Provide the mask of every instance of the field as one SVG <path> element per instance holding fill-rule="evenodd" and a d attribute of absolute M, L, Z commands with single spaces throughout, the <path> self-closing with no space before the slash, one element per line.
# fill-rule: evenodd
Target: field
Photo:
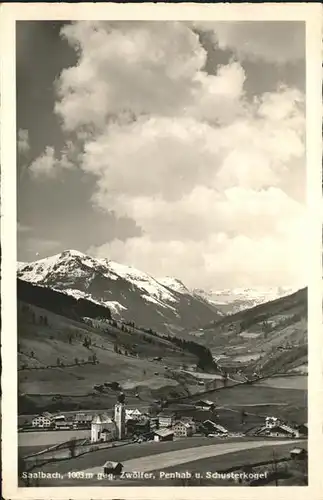
<path fill-rule="evenodd" d="M 292 403 L 304 404 L 306 395 L 306 390 L 288 388 L 281 390 L 277 387 L 262 385 L 258 382 L 257 384 L 246 384 L 238 385 L 215 391 L 207 394 L 207 399 L 214 401 L 220 405 L 229 404 L 242 404 L 277 403 L 281 402 L 283 404 L 287 402 Z M 196 400 L 201 399 L 197 396 L 193 396 L 192 400 Z"/>
<path fill-rule="evenodd" d="M 135 444 L 113 449 L 97 451 L 78 458 L 46 465 L 40 468 L 45 472 L 59 472 L 64 475 L 64 479 L 54 486 L 78 484 L 78 480 L 65 478 L 65 474 L 69 471 L 80 471 L 84 474 L 102 472 L 102 466 L 106 460 L 121 461 L 124 465 L 124 471 L 157 471 L 172 468 L 178 470 L 192 470 L 196 468 L 200 470 L 211 470 L 219 465 L 222 469 L 241 464 L 242 457 L 247 453 L 247 462 L 257 462 L 262 460 L 270 454 L 266 448 L 277 449 L 284 445 L 284 454 L 293 447 L 294 441 L 278 440 L 253 440 L 225 441 L 203 438 L 192 438 L 175 442 Z M 83 485 L 97 484 L 97 479 L 87 480 L 81 479 Z M 99 485 L 118 485 L 118 481 L 110 482 L 102 481 Z M 39 485 L 48 486 L 53 486 L 53 481 L 46 480 Z M 121 485 L 133 486 L 139 483 L 120 481 Z M 153 484 L 146 482 L 145 486 Z M 209 468 L 212 461 L 213 467 Z"/>
<path fill-rule="evenodd" d="M 170 467 L 164 467 L 155 472 L 156 478 L 151 485 L 162 486 L 174 486 L 183 484 L 183 480 L 169 479 L 160 476 L 160 472 L 166 473 L 179 472 L 184 472 L 189 471 L 192 475 L 199 474 L 202 476 L 202 485 L 215 485 L 219 486 L 224 485 L 224 479 L 208 479 L 206 472 L 222 472 L 230 470 L 239 469 L 248 465 L 264 462 L 271 464 L 274 456 L 277 461 L 288 457 L 293 444 L 289 443 L 277 445 L 266 443 L 260 443 L 263 445 L 256 448 L 251 448 L 252 443 L 249 443 L 250 448 L 238 451 L 233 451 L 219 455 L 200 459 Z M 301 446 L 307 449 L 307 442 L 300 442 Z M 136 486 L 133 481 L 131 486 Z"/>
<path fill-rule="evenodd" d="M 68 441 L 73 438 L 79 439 L 86 438 L 90 438 L 90 430 L 75 430 L 57 431 L 51 431 L 22 432 L 18 433 L 18 447 L 30 447 L 35 446 L 44 448 L 58 444 Z"/>
<path fill-rule="evenodd" d="M 217 406 L 230 409 L 239 412 L 244 408 L 248 412 L 262 416 L 271 415 L 301 423 L 307 422 L 307 391 L 302 389 L 275 387 L 269 386 L 259 383 L 250 385 L 246 384 L 225 388 L 209 393 L 205 396 L 207 399 L 215 402 Z M 299 387 L 304 384 L 304 380 L 293 381 L 296 377 L 283 377 L 280 383 L 284 382 L 286 386 L 294 384 Z M 196 396 L 186 401 L 192 401 L 200 399 Z M 223 426 L 228 419 L 228 415 L 223 422 Z M 271 379 L 269 384 L 274 383 L 275 379 Z M 277 382 L 278 387 L 280 382 Z"/>
<path fill-rule="evenodd" d="M 273 449 L 275 452 L 275 459 L 278 460 L 284 457 L 288 456 L 289 451 L 293 448 L 293 444 L 289 442 L 276 446 L 270 443 L 262 442 L 258 448 L 251 448 L 233 452 L 224 455 L 220 457 L 214 457 L 198 460 L 194 460 L 190 462 L 173 467 L 166 468 L 170 471 L 174 470 L 181 471 L 187 470 L 192 471 L 224 471 L 232 468 L 236 468 L 259 462 L 266 461 L 271 462 L 273 459 Z M 307 448 L 307 443 L 305 442 L 301 442 L 301 446 Z"/>

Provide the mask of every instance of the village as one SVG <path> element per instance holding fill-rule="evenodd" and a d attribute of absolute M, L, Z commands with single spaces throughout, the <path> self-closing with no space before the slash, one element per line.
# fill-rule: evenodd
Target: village
<path fill-rule="evenodd" d="M 147 474 L 156 479 L 156 475 L 150 471 L 166 468 L 165 477 L 158 476 L 164 485 L 172 480 L 187 481 L 185 462 L 197 460 L 209 460 L 210 467 L 217 467 L 210 477 L 205 476 L 202 482 L 220 480 L 213 475 L 219 470 L 240 472 L 233 481 L 239 481 L 249 463 L 253 463 L 253 470 L 266 475 L 269 469 L 270 477 L 289 475 L 291 470 L 303 473 L 307 467 L 307 447 L 303 445 L 308 433 L 307 423 L 299 424 L 284 421 L 276 416 L 257 416 L 244 410 L 235 413 L 230 409 L 222 407 L 213 401 L 202 399 L 186 404 L 176 403 L 165 406 L 155 404 L 148 408 L 129 407 L 126 403 L 124 395 L 121 391 L 113 408 L 100 412 L 81 412 L 53 414 L 46 412 L 36 416 L 27 424 L 20 428 L 20 433 L 45 434 L 57 434 L 59 438 L 56 445 L 47 447 L 40 452 L 25 458 L 25 464 L 29 462 L 29 473 L 28 480 L 44 480 L 43 473 L 51 465 L 56 469 L 59 459 L 65 472 L 63 476 L 65 481 L 88 480 L 113 480 L 117 483 L 145 480 Z M 247 450 L 251 457 L 245 461 L 237 455 L 238 466 L 233 465 L 226 470 L 226 460 L 219 467 L 212 456 L 228 453 L 236 448 L 238 450 Z M 183 452 L 187 453 L 187 458 L 181 458 L 182 465 L 177 464 L 175 472 L 179 475 L 173 478 L 173 470 L 166 467 L 176 463 L 176 456 Z M 86 468 L 75 472 L 71 472 L 72 463 L 84 457 Z M 273 457 L 278 452 L 278 459 L 270 457 L 268 447 L 273 449 Z M 134 477 L 135 471 L 141 470 L 142 476 Z M 165 461 L 157 458 L 172 455 Z M 149 457 L 149 453 L 155 453 L 155 457 Z M 37 466 L 42 468 L 36 472 Z M 194 475 L 189 480 L 194 480 Z"/>
<path fill-rule="evenodd" d="M 307 437 L 307 423 L 297 424 L 283 421 L 279 418 L 274 416 L 258 417 L 255 421 L 243 408 L 235 419 L 225 417 L 230 411 L 217 406 L 215 402 L 201 399 L 191 404 L 171 404 L 162 410 L 157 404 L 143 411 L 137 408 L 128 408 L 121 393 L 113 409 L 96 413 L 88 412 L 78 412 L 65 414 L 54 414 L 46 412 L 36 416 L 29 422 L 20 428 L 19 432 L 37 431 L 42 432 L 46 431 L 83 430 L 89 431 L 84 440 L 92 443 L 121 441 L 125 439 L 136 442 L 151 441 L 171 441 L 196 436 L 219 437 L 223 438 L 251 436 L 266 437 L 300 438 Z"/>

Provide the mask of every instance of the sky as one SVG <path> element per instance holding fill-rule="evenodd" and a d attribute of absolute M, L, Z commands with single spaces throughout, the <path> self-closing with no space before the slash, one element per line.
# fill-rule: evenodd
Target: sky
<path fill-rule="evenodd" d="M 303 22 L 121 22 L 81 22 L 25 21 L 17 23 L 16 38 L 17 75 L 17 155 L 18 261 L 32 261 L 70 249 L 133 266 L 156 277 L 175 276 L 192 288 L 214 289 L 266 286 L 303 286 L 306 281 L 303 257 L 306 211 L 305 122 L 305 32 Z"/>

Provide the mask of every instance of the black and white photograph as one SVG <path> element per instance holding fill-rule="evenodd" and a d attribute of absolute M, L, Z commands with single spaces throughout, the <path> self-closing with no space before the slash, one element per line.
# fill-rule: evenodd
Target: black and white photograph
<path fill-rule="evenodd" d="M 306 138 L 306 20 L 108 20 L 100 20 L 18 20 L 15 27 L 16 63 L 17 309 L 17 480 L 19 488 L 106 487 L 189 487 L 308 486 L 308 264 L 305 260 L 308 228 Z"/>

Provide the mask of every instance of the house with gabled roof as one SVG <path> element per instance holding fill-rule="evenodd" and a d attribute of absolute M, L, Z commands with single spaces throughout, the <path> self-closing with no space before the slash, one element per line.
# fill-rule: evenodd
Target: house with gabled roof
<path fill-rule="evenodd" d="M 194 429 L 194 424 L 188 421 L 184 420 L 176 421 L 173 427 L 175 437 L 189 437 L 193 435 Z"/>
<path fill-rule="evenodd" d="M 154 441 L 173 441 L 174 437 L 174 432 L 172 429 L 164 428 L 163 429 L 159 429 L 154 431 Z"/>
<path fill-rule="evenodd" d="M 215 402 L 206 399 L 202 399 L 197 401 L 196 400 L 195 407 L 199 409 L 212 410 L 216 407 Z"/>
<path fill-rule="evenodd" d="M 227 435 L 228 434 L 228 430 L 226 428 L 219 424 L 215 422 L 210 420 L 207 420 L 202 423 L 203 428 L 207 430 L 209 434 L 223 435 Z"/>

